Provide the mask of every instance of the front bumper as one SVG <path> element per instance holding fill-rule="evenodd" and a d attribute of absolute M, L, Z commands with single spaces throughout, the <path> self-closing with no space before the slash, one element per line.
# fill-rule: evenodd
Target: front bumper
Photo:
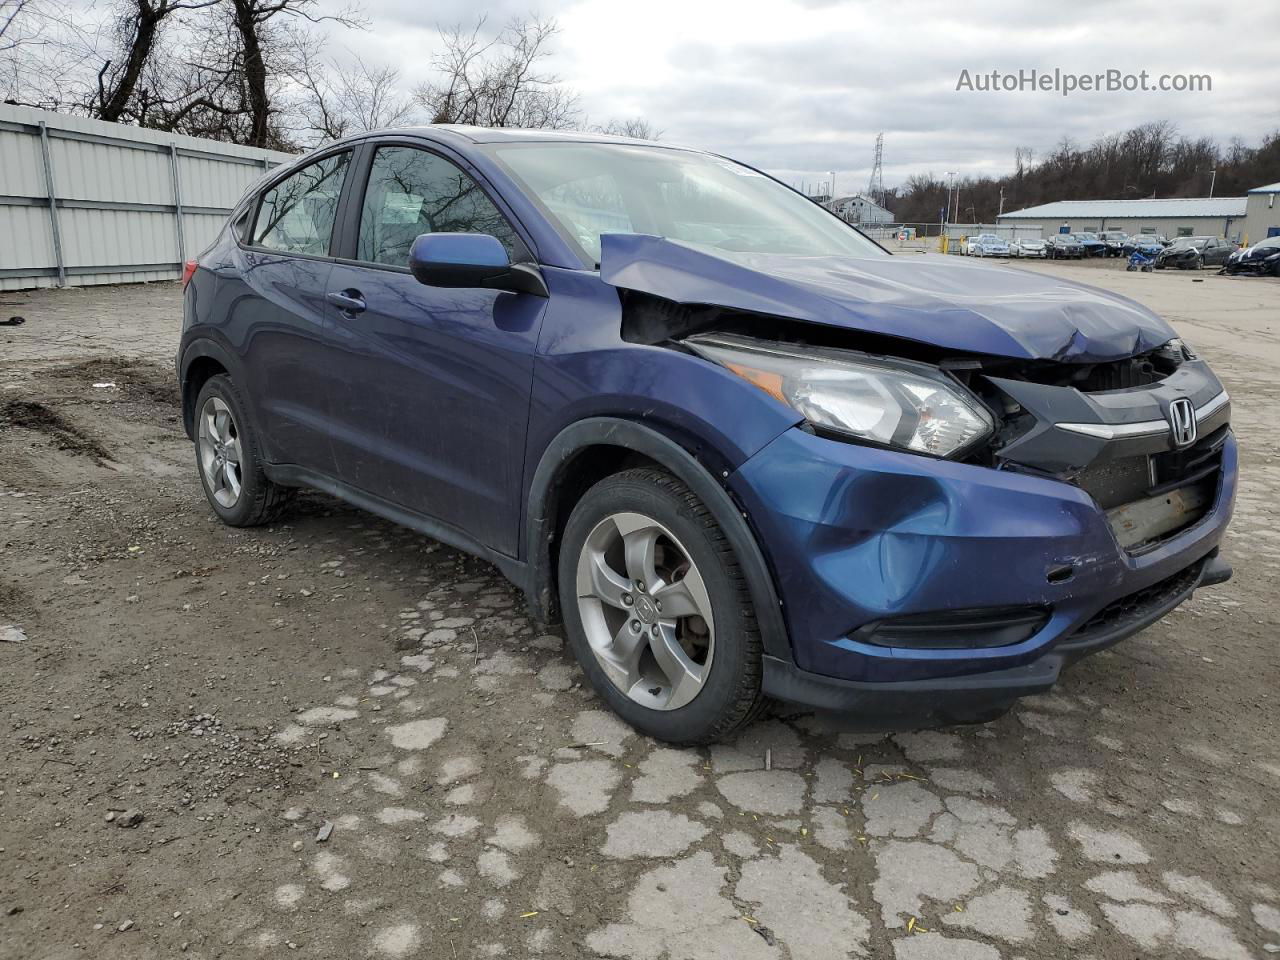
<path fill-rule="evenodd" d="M 1006 709 L 1016 698 L 1052 687 L 1064 665 L 1153 623 L 1205 583 L 1223 581 L 1231 572 L 1216 556 L 1234 502 L 1237 452 L 1231 436 L 1223 447 L 1221 476 L 1212 506 L 1193 525 L 1138 556 L 1121 549 L 1101 508 L 1080 488 L 1066 482 L 843 443 L 792 428 L 750 459 L 729 479 L 773 568 L 795 660 L 766 663 L 765 691 L 779 698 L 814 706 L 873 713 L 882 720 L 908 714 L 924 720 L 981 716 Z M 1025 641 L 998 647 L 930 649 L 884 646 L 855 639 L 858 628 L 873 621 L 963 609 L 1027 606 L 1048 610 L 1046 623 Z M 1133 608 L 1132 597 L 1164 586 L 1168 590 L 1101 630 L 1097 618 L 1107 610 Z"/>

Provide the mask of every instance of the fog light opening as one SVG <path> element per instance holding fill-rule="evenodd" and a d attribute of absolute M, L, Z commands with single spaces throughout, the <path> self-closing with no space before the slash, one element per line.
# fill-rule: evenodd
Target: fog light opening
<path fill-rule="evenodd" d="M 1026 641 L 1039 632 L 1049 620 L 1050 611 L 1043 607 L 998 607 L 960 609 L 883 619 L 862 626 L 849 635 L 852 640 L 877 646 L 913 649 L 981 649 L 1015 645 Z"/>

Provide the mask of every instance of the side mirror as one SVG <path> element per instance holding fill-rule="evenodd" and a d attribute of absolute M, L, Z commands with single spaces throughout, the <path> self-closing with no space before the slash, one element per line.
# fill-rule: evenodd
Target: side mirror
<path fill-rule="evenodd" d="M 492 235 L 464 233 L 431 233 L 418 236 L 412 244 L 409 257 L 409 269 L 416 279 L 424 285 L 451 288 L 487 288 L 547 297 L 548 291 L 540 271 L 531 264 L 511 264 L 502 243 Z"/>

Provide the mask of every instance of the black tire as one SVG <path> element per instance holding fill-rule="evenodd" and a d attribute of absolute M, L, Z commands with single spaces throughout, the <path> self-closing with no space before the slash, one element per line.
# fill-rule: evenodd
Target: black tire
<path fill-rule="evenodd" d="M 222 522 L 233 527 L 246 527 L 266 524 L 277 518 L 294 493 L 292 489 L 275 484 L 265 474 L 262 468 L 261 448 L 245 411 L 245 406 L 232 380 L 224 373 L 209 379 L 201 389 L 195 404 L 196 436 L 194 447 L 197 471 L 209 504 Z M 241 489 L 237 500 L 229 506 L 219 503 L 210 487 L 206 472 L 201 463 L 199 418 L 210 398 L 218 398 L 229 408 L 240 447 L 240 467 Z"/>
<path fill-rule="evenodd" d="M 723 739 L 758 716 L 766 701 L 762 691 L 762 643 L 747 583 L 731 546 L 709 510 L 685 484 L 667 472 L 651 468 L 636 468 L 610 476 L 589 489 L 572 510 L 562 539 L 558 561 L 559 600 L 570 646 L 594 689 L 618 715 L 643 734 L 676 745 L 701 745 Z M 714 657 L 702 689 L 687 705 L 667 711 L 652 709 L 632 700 L 609 679 L 589 647 L 576 594 L 577 564 L 590 532 L 605 518 L 623 512 L 640 512 L 668 528 L 683 545 L 705 581 L 716 626 Z"/>

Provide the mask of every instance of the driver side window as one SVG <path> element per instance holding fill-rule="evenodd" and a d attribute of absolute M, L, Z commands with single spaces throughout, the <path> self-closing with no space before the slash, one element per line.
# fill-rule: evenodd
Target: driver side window
<path fill-rule="evenodd" d="M 493 235 L 502 243 L 513 263 L 528 258 L 528 252 L 508 222 L 472 177 L 451 162 L 435 154 L 414 147 L 379 147 L 374 154 L 360 219 L 357 258 L 361 261 L 407 267 L 410 248 L 418 235 L 436 232 L 480 233 Z"/>

